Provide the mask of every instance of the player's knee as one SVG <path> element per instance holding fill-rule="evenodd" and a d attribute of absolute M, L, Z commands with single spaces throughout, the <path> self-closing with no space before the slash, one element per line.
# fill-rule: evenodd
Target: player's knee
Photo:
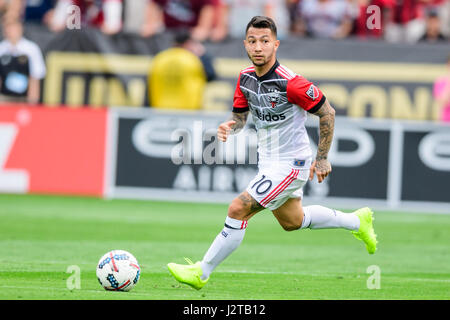
<path fill-rule="evenodd" d="M 245 207 L 242 202 L 235 199 L 236 200 L 233 200 L 229 206 L 228 211 L 228 217 L 236 219 L 241 220 L 245 217 L 246 213 Z"/>
<path fill-rule="evenodd" d="M 299 223 L 294 223 L 282 224 L 282 228 L 286 231 L 293 231 L 297 230 L 301 228 L 301 222 Z"/>
<path fill-rule="evenodd" d="M 294 231 L 300 229 L 302 225 L 302 217 L 298 217 L 298 218 L 291 219 L 288 221 L 284 221 L 281 223 L 280 223 L 282 227 L 285 231 Z"/>

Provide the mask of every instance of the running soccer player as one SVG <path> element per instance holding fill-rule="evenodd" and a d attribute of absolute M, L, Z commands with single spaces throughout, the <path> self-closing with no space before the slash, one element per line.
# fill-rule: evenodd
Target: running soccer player
<path fill-rule="evenodd" d="M 331 173 L 331 166 L 327 157 L 333 138 L 335 112 L 321 91 L 304 77 L 295 74 L 277 61 L 276 55 L 280 42 L 277 38 L 277 29 L 272 19 L 255 15 L 247 25 L 244 43 L 248 56 L 253 65 L 244 69 L 240 73 L 235 92 L 231 119 L 221 124 L 217 130 L 218 139 L 226 143 L 229 134 L 236 134 L 244 127 L 249 113 L 251 112 L 258 135 L 259 172 L 248 185 L 246 190 L 230 203 L 223 230 L 219 233 L 202 259 L 195 264 L 186 258 L 187 265 L 168 263 L 168 269 L 178 282 L 187 284 L 196 289 L 201 289 L 208 281 L 213 270 L 238 247 L 243 240 L 248 222 L 252 216 L 264 209 L 270 209 L 284 230 L 289 231 L 307 228 L 314 229 L 341 228 L 351 231 L 356 238 L 363 241 L 369 254 L 375 253 L 377 242 L 372 223 L 374 214 L 367 206 L 352 213 L 345 213 L 318 205 L 302 207 L 302 189 L 308 179 L 312 180 L 316 174 L 319 184 Z M 314 161 L 305 126 L 307 111 L 319 117 L 319 140 L 317 152 Z"/>

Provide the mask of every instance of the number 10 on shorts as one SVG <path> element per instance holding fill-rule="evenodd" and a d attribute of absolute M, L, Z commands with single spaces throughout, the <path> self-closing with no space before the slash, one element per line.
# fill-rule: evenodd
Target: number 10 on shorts
<path fill-rule="evenodd" d="M 255 191 L 258 195 L 262 195 L 268 192 L 269 190 L 272 186 L 272 181 L 268 179 L 267 180 L 265 175 L 262 175 L 261 179 L 254 183 L 251 188 L 255 190 Z"/>

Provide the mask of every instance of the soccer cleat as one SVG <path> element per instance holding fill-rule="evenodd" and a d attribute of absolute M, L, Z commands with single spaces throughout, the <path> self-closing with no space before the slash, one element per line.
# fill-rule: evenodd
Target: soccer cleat
<path fill-rule="evenodd" d="M 373 226 L 373 213 L 371 209 L 367 207 L 356 210 L 354 213 L 358 216 L 360 222 L 360 226 L 358 231 L 352 231 L 352 234 L 358 239 L 363 241 L 369 254 L 374 254 L 376 250 L 377 241 Z"/>
<path fill-rule="evenodd" d="M 189 265 L 185 265 L 170 263 L 167 266 L 170 272 L 175 278 L 178 282 L 187 284 L 199 291 L 208 281 L 209 277 L 205 280 L 201 280 L 202 270 L 200 264 L 200 262 L 192 263 L 191 259 L 185 258 Z"/>

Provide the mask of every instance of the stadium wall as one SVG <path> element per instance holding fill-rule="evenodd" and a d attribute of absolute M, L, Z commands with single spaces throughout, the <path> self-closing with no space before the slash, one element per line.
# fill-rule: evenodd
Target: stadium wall
<path fill-rule="evenodd" d="M 243 132 L 231 138 L 225 145 L 214 138 L 218 124 L 229 116 L 225 112 L 206 113 L 120 108 L 83 109 L 32 107 L 21 105 L 0 105 L 0 193 L 22 193 L 87 195 L 96 197 L 227 203 L 246 187 L 257 171 L 256 134 L 251 120 Z M 344 208 L 368 204 L 376 208 L 435 211 L 450 213 L 450 126 L 425 122 L 338 118 L 336 122 L 335 138 L 329 155 L 334 171 L 323 183 L 309 182 L 305 188 L 305 203 L 326 203 Z M 310 117 L 306 126 L 314 150 L 318 140 L 318 125 L 316 117 Z"/>

